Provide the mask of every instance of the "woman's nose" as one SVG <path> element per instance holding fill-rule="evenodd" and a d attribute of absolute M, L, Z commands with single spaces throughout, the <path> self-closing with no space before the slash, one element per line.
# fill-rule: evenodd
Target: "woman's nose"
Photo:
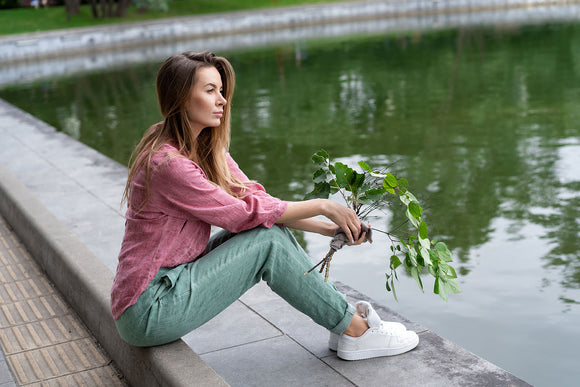
<path fill-rule="evenodd" d="M 220 94 L 217 102 L 219 106 L 220 105 L 225 105 L 227 102 L 227 100 Z"/>

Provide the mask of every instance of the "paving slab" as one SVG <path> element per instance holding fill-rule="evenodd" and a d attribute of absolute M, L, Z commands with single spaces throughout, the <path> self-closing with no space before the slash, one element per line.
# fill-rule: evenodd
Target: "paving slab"
<path fill-rule="evenodd" d="M 268 288 L 267 284 L 263 282 L 257 285 L 241 298 L 241 301 L 248 304 L 254 312 L 261 316 L 279 329 L 311 353 L 319 358 L 334 355 L 328 348 L 329 331 L 318 325 L 309 317 L 298 311 Z M 269 299 L 263 302 L 264 297 Z"/>
<path fill-rule="evenodd" d="M 207 323 L 193 331 L 183 337 L 183 339 L 194 351 L 200 355 L 218 350 L 225 349 L 276 337 L 284 335 L 276 326 L 253 311 L 241 302 L 237 301 L 231 305 Z"/>
<path fill-rule="evenodd" d="M 210 364 L 231 386 L 354 386 L 352 382 L 307 351 L 289 337 L 285 335 L 241 346 L 234 347 L 202 355 L 203 359 Z"/>

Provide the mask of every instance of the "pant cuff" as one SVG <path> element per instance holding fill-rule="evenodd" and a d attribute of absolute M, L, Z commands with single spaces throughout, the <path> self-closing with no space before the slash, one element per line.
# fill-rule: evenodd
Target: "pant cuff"
<path fill-rule="evenodd" d="M 347 305 L 347 310 L 346 308 L 345 314 L 343 318 L 334 328 L 330 329 L 330 331 L 339 335 L 341 335 L 349 326 L 356 311 L 354 307 L 352 305 L 348 304 Z"/>

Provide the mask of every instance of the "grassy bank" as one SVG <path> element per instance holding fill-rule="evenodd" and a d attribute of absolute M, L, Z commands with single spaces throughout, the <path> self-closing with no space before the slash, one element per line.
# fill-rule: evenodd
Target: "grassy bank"
<path fill-rule="evenodd" d="M 139 12 L 135 7 L 128 8 L 126 18 L 93 19 L 89 5 L 82 5 L 79 15 L 72 16 L 69 22 L 64 6 L 52 7 L 44 9 L 25 8 L 0 10 L 1 19 L 0 28 L 0 35 L 4 35 L 78 27 L 102 25 L 125 22 L 143 21 L 171 17 L 197 15 L 201 14 L 273 7 L 335 2 L 339 0 L 205 0 L 174 0 L 169 3 L 169 8 L 168 12 L 154 11 Z"/>

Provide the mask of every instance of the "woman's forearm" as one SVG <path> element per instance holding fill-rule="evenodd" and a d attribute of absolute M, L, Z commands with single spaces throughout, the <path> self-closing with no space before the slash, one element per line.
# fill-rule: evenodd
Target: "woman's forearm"
<path fill-rule="evenodd" d="M 324 206 L 325 204 L 323 199 L 314 199 L 298 202 L 288 202 L 286 210 L 278 220 L 277 223 L 281 223 L 288 224 L 292 223 L 296 221 L 305 219 L 312 218 L 319 215 L 325 215 L 325 211 Z"/>
<path fill-rule="evenodd" d="M 350 243 L 354 243 L 356 238 L 361 234 L 361 221 L 353 210 L 340 204 L 327 199 L 313 199 L 300 202 L 289 202 L 285 211 L 277 221 L 277 223 L 292 224 L 297 221 L 315 217 L 322 214 L 339 227 L 344 230 L 347 237 Z"/>
<path fill-rule="evenodd" d="M 284 223 L 285 226 L 295 229 L 304 231 L 317 233 L 323 235 L 331 237 L 334 235 L 334 232 L 338 227 L 333 223 L 314 218 L 308 218 L 297 220 L 292 222 Z"/>

